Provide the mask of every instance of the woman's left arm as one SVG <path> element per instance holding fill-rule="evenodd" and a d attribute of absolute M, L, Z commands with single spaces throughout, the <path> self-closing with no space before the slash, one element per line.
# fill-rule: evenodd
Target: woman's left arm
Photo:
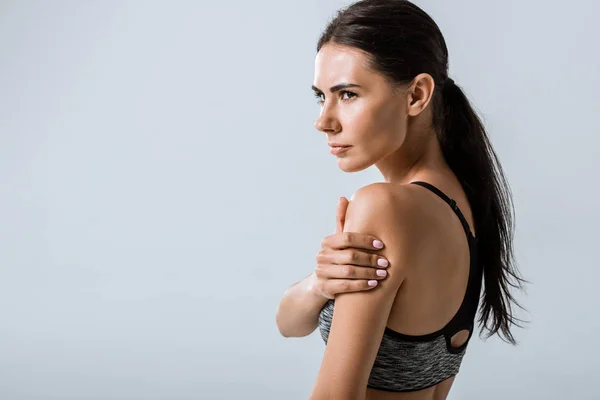
<path fill-rule="evenodd" d="M 378 282 L 378 287 L 371 290 L 339 294 L 335 298 L 335 304 L 332 322 L 325 352 L 317 378 L 309 399 L 314 400 L 337 399 L 352 400 L 361 400 L 365 398 L 369 375 L 374 363 L 396 294 L 406 275 L 408 268 L 418 267 L 419 248 L 423 243 L 422 225 L 417 224 L 419 208 L 410 195 L 410 190 L 403 190 L 396 187 L 396 193 L 391 192 L 392 188 L 386 183 L 374 183 L 359 189 L 354 195 L 348 207 L 344 231 L 357 232 L 373 235 L 382 239 L 386 246 L 380 253 L 390 261 L 387 278 Z"/>

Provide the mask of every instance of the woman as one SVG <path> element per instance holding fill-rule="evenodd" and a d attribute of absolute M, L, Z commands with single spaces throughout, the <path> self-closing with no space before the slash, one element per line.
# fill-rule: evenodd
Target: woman
<path fill-rule="evenodd" d="M 305 336 L 318 326 L 327 348 L 310 399 L 398 399 L 441 400 L 447 397 L 475 328 L 476 311 L 480 308 L 479 323 L 489 336 L 496 334 L 515 344 L 510 328 L 518 322 L 510 307 L 516 304 L 509 289 L 523 284 L 513 260 L 512 204 L 509 187 L 481 122 L 460 88 L 448 76 L 448 51 L 439 27 L 422 9 L 405 0 L 363 0 L 342 9 L 328 25 L 318 42 L 313 87 L 322 109 L 314 127 L 323 132 L 343 172 L 356 172 L 375 164 L 386 181 L 363 186 L 353 195 L 337 234 L 325 239 L 315 272 L 286 291 L 277 311 L 277 323 L 283 336 Z M 385 269 L 372 268 L 380 255 L 389 262 Z M 380 251 L 370 245 L 375 237 L 386 244 Z M 384 277 L 373 278 L 377 270 L 387 271 Z M 356 245 L 364 251 L 348 248 Z"/>

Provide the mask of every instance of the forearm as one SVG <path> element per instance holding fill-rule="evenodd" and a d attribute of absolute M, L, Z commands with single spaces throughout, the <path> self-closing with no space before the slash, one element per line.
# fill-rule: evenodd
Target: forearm
<path fill-rule="evenodd" d="M 319 312 L 326 303 L 328 299 L 315 291 L 313 285 L 317 278 L 313 272 L 309 276 L 289 287 L 284 293 L 276 311 L 276 323 L 281 334 L 285 337 L 301 337 L 306 336 L 313 332 L 318 326 L 318 322 Z"/>

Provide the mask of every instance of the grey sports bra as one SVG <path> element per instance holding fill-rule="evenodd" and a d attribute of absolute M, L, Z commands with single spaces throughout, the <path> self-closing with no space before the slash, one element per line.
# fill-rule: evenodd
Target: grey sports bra
<path fill-rule="evenodd" d="M 413 183 L 424 187 L 435 193 L 450 205 L 460 220 L 467 236 L 470 252 L 470 270 L 466 292 L 461 305 L 454 317 L 442 329 L 429 334 L 416 336 L 403 334 L 386 327 L 368 382 L 368 387 L 389 392 L 405 392 L 421 390 L 435 385 L 457 374 L 467 347 L 474 330 L 474 323 L 479 301 L 482 280 L 482 276 L 477 259 L 477 240 L 472 234 L 467 222 L 455 201 L 431 184 L 418 181 Z M 321 336 L 326 344 L 333 317 L 334 300 L 329 300 L 320 312 L 318 323 Z M 458 347 L 452 347 L 451 339 L 454 335 L 466 329 L 469 333 L 466 343 Z"/>

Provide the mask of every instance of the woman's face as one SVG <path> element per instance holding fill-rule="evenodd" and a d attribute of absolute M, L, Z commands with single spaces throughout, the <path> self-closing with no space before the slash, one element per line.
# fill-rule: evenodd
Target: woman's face
<path fill-rule="evenodd" d="M 349 146 L 346 150 L 336 155 L 339 167 L 345 172 L 353 172 L 365 169 L 398 150 L 405 140 L 407 129 L 407 116 L 406 97 L 402 95 L 395 95 L 392 88 L 382 75 L 368 69 L 366 56 L 358 50 L 350 47 L 329 43 L 320 48 L 315 60 L 315 75 L 313 87 L 321 105 L 320 114 L 314 125 L 319 131 L 324 132 L 328 143 L 337 143 Z M 342 86 L 336 91 L 338 85 Z"/>

